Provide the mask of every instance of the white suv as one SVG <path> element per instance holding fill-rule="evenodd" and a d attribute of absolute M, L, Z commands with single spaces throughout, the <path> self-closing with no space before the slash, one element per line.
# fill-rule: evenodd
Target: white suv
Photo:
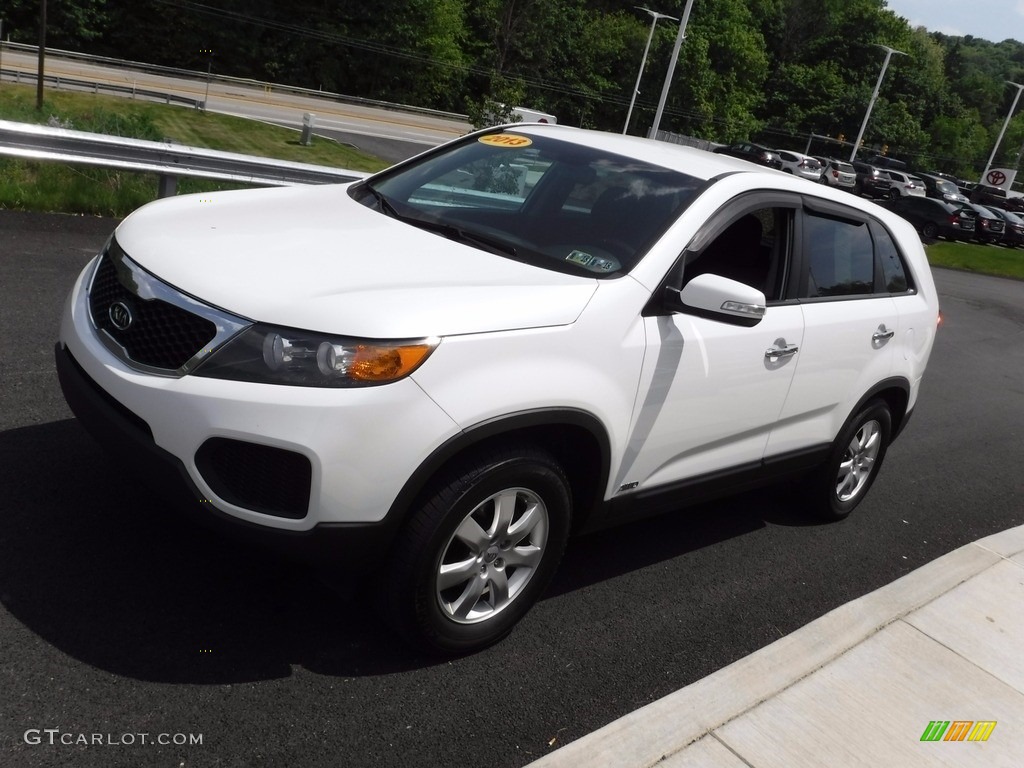
<path fill-rule="evenodd" d="M 60 381 L 73 411 L 130 472 L 144 472 L 167 488 L 188 491 L 180 508 L 301 548 L 334 567 L 369 569 L 383 614 L 410 639 L 442 652 L 472 651 L 504 637 L 540 595 L 556 569 L 568 536 L 788 476 L 801 478 L 809 506 L 827 518 L 843 518 L 865 497 L 891 442 L 904 427 L 914 406 L 936 331 L 937 298 L 920 240 L 907 221 L 864 200 L 727 157 L 637 138 L 532 123 L 474 133 L 353 185 L 254 190 L 179 197 L 146 205 L 122 223 L 70 292 L 56 353 Z"/>

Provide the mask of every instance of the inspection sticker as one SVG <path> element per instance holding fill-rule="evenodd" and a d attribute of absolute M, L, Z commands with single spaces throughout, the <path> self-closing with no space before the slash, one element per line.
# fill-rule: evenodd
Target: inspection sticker
<path fill-rule="evenodd" d="M 618 264 L 612 260 L 593 255 L 580 250 L 573 250 L 566 258 L 565 260 L 596 271 L 605 272 L 609 272 L 618 268 Z"/>
<path fill-rule="evenodd" d="M 518 148 L 528 146 L 532 144 L 532 140 L 528 137 L 511 134 L 492 134 L 479 137 L 478 141 L 485 144 L 511 148 Z"/>

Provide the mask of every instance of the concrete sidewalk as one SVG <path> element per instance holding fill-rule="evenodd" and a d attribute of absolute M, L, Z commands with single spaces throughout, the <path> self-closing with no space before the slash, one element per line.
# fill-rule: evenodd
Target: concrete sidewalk
<path fill-rule="evenodd" d="M 889 585 L 841 607 L 763 649 L 532 763 L 530 768 L 776 768 L 915 768 L 922 766 L 1024 767 L 1024 530 L 1023 526 L 976 541 L 936 560 Z M 987 740 L 921 741 L 932 720 L 951 723 L 944 735 L 959 733 L 955 722 L 996 722 Z"/>

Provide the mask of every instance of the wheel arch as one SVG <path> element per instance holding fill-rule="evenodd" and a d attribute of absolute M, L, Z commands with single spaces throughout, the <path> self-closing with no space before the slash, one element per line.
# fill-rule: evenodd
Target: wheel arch
<path fill-rule="evenodd" d="M 880 382 L 866 392 L 851 411 L 851 416 L 859 412 L 872 399 L 881 399 L 888 405 L 892 421 L 892 431 L 890 442 L 894 441 L 901 431 L 908 418 L 908 406 L 911 388 L 908 380 L 901 377 L 893 377 Z"/>
<path fill-rule="evenodd" d="M 410 476 L 391 505 L 386 518 L 397 531 L 428 492 L 432 480 L 447 467 L 467 456 L 485 450 L 491 445 L 513 441 L 528 442 L 552 453 L 565 472 L 570 484 L 573 514 L 573 530 L 578 529 L 603 502 L 603 490 L 607 485 L 610 468 L 610 439 L 604 426 L 597 417 L 585 411 L 567 408 L 554 408 L 525 411 L 488 420 L 465 429 L 435 449 Z"/>

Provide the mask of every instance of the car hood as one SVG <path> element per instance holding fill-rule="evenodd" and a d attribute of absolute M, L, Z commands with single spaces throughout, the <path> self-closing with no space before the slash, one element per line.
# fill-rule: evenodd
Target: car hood
<path fill-rule="evenodd" d="M 596 279 L 551 271 L 466 246 L 392 219 L 349 198 L 346 185 L 324 185 L 181 196 L 148 204 L 124 220 L 115 233 L 119 245 L 131 259 L 162 280 L 207 303 L 252 320 L 331 333 L 372 338 L 409 338 L 485 332 L 570 324 L 578 317 L 598 286 Z"/>

